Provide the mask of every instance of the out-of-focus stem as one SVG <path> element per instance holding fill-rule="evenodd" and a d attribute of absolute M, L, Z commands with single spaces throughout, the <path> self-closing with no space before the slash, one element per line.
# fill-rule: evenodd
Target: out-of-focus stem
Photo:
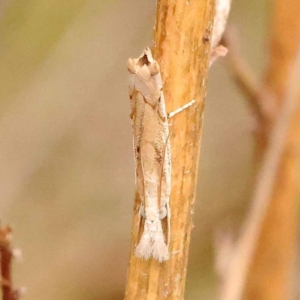
<path fill-rule="evenodd" d="M 0 261 L 1 275 L 1 279 L 0 283 L 2 288 L 2 300 L 15 300 L 19 299 L 20 294 L 20 290 L 14 290 L 12 285 L 12 281 L 11 266 L 13 255 L 12 249 L 10 245 L 11 231 L 11 227 L 5 226 L 7 227 L 0 227 Z"/>
<path fill-rule="evenodd" d="M 300 52 L 295 62 L 290 79 L 286 97 L 271 134 L 268 147 L 265 151 L 261 169 L 258 174 L 251 207 L 244 225 L 244 229 L 241 236 L 236 245 L 225 283 L 221 300 L 239 300 L 243 299 L 252 300 L 272 299 L 276 300 L 288 299 L 289 278 L 293 261 L 295 236 L 295 202 L 299 186 L 297 174 L 297 168 L 293 165 L 299 157 L 300 141 L 293 132 L 296 124 L 297 132 L 300 136 L 300 123 L 299 119 L 300 107 L 300 92 L 298 85 L 300 78 Z M 286 211 L 290 212 L 289 216 L 285 215 Z M 286 198 L 289 202 L 285 202 Z"/>

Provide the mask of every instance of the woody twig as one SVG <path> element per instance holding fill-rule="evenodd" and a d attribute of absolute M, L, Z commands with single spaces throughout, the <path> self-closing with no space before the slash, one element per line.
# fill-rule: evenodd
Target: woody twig
<path fill-rule="evenodd" d="M 300 51 L 290 77 L 290 85 L 283 106 L 270 135 L 270 142 L 266 150 L 260 171 L 257 177 L 257 183 L 255 188 L 252 202 L 252 206 L 245 222 L 243 233 L 237 242 L 234 250 L 234 254 L 228 268 L 230 271 L 224 276 L 226 279 L 221 299 L 228 300 L 240 300 L 248 287 L 246 287 L 246 283 L 252 260 L 253 260 L 267 212 L 271 203 L 273 194 L 274 187 L 279 185 L 281 179 L 280 175 L 285 166 L 283 163 L 286 159 L 285 148 L 287 144 L 286 137 L 288 136 L 288 132 L 294 125 L 293 119 L 297 116 L 297 112 L 299 109 L 298 99 L 299 95 L 298 83 L 300 79 L 299 66 L 300 68 Z M 246 299 L 252 299 L 251 297 Z"/>
<path fill-rule="evenodd" d="M 271 25 L 268 64 L 262 85 L 260 85 L 243 58 L 239 49 L 236 33 L 231 29 L 225 35 L 225 42 L 229 49 L 231 64 L 231 70 L 236 81 L 246 95 L 253 113 L 259 123 L 259 128 L 264 134 L 264 143 L 260 144 L 261 140 L 256 139 L 256 144 L 261 151 L 261 163 L 254 188 L 254 193 L 249 212 L 246 218 L 242 231 L 231 252 L 225 251 L 227 246 L 225 238 L 218 246 L 217 253 L 225 253 L 225 262 L 229 261 L 229 265 L 225 263 L 225 272 L 220 272 L 221 282 L 221 300 L 235 300 L 270 299 L 275 300 L 290 299 L 291 291 L 291 281 L 295 260 L 296 249 L 297 203 L 300 190 L 299 181 L 300 117 L 300 92 L 299 88 L 300 74 L 300 42 L 299 38 L 300 22 L 298 15 L 300 2 L 296 0 L 275 0 Z"/>
<path fill-rule="evenodd" d="M 168 113 L 175 110 L 193 100 L 197 101 L 191 108 L 176 116 L 176 124 L 170 137 L 172 156 L 172 179 L 170 201 L 171 218 L 170 223 L 171 233 L 169 246 L 170 258 L 165 262 L 161 263 L 154 259 L 142 260 L 136 257 L 133 244 L 130 258 L 125 299 L 130 300 L 144 300 L 148 299 L 165 300 L 183 299 L 184 295 L 190 237 L 193 226 L 192 220 L 196 183 L 197 178 L 205 94 L 206 94 L 208 69 L 215 1 L 211 0 L 191 1 L 181 0 L 176 2 L 168 0 L 158 0 L 157 5 L 154 37 L 155 45 L 152 50 L 155 59 L 159 64 L 162 75 L 163 89 L 166 102 L 166 106 Z M 135 216 L 133 228 L 133 242 L 139 225 L 139 220 Z M 135 208 L 138 209 L 140 202 L 137 198 Z"/>
<path fill-rule="evenodd" d="M 21 289 L 14 289 L 12 282 L 12 270 L 11 266 L 13 257 L 13 250 L 11 246 L 11 237 L 12 231 L 9 226 L 0 227 L 0 255 L 1 277 L 1 281 L 0 281 L 2 289 L 2 300 L 16 300 L 20 298 L 21 294 Z"/>
<path fill-rule="evenodd" d="M 234 79 L 236 83 L 244 94 L 253 113 L 259 124 L 260 125 L 265 124 L 273 120 L 275 114 L 274 97 L 269 91 L 258 83 L 257 77 L 254 73 L 251 68 L 247 63 L 246 59 L 243 57 L 240 45 L 237 29 L 233 26 L 229 26 L 223 36 L 222 41 L 229 50 L 229 67 Z"/>

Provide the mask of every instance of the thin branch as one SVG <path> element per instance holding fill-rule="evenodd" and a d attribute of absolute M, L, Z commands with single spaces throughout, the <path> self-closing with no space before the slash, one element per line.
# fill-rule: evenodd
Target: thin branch
<path fill-rule="evenodd" d="M 0 257 L 1 275 L 2 297 L 3 300 L 17 300 L 20 298 L 22 291 L 19 289 L 14 289 L 12 283 L 12 276 L 11 267 L 13 256 L 13 250 L 10 244 L 11 240 L 11 236 L 12 230 L 8 225 L 4 227 L 0 227 Z"/>
<path fill-rule="evenodd" d="M 281 103 L 284 99 L 288 85 L 288 81 L 291 68 L 295 60 L 297 54 L 300 37 L 300 20 L 299 16 L 300 8 L 300 0 L 277 0 L 272 1 L 273 11 L 270 18 L 269 27 L 268 40 L 267 40 L 269 51 L 268 63 L 264 78 L 264 83 L 276 96 L 277 105 L 279 108 Z"/>
<path fill-rule="evenodd" d="M 221 228 L 217 228 L 217 230 L 214 235 L 214 269 L 219 279 L 220 283 L 220 290 L 222 290 L 223 285 L 226 280 L 231 260 L 232 260 L 234 252 L 235 242 L 233 232 L 231 228 L 227 226 Z"/>
<path fill-rule="evenodd" d="M 260 231 L 248 274 L 244 295 L 244 300 L 261 299 L 270 299 L 275 300 L 290 299 L 292 286 L 291 281 L 295 265 L 298 219 L 297 213 L 299 192 L 300 128 L 300 105 L 299 84 L 300 80 L 291 83 L 291 72 L 298 67 L 296 62 L 299 55 L 300 31 L 300 20 L 299 16 L 300 6 L 300 0 L 274 0 L 273 5 L 273 10 L 269 27 L 269 62 L 266 69 L 264 85 L 275 94 L 276 108 L 284 108 L 286 99 L 292 87 L 298 90 L 298 107 L 294 110 L 285 139 L 284 153 L 281 157 L 279 168 L 273 188 L 271 197 Z M 277 109 L 276 120 L 281 112 Z"/>
<path fill-rule="evenodd" d="M 300 105 L 299 102 L 300 90 L 299 92 L 300 72 L 300 50 L 298 55 L 291 74 L 287 94 L 281 112 L 278 117 L 270 137 L 270 142 L 264 157 L 262 167 L 257 177 L 257 185 L 255 189 L 251 209 L 247 217 L 242 234 L 235 248 L 235 253 L 230 264 L 229 270 L 221 299 L 224 300 L 241 300 L 245 291 L 245 287 L 250 265 L 254 256 L 255 249 L 258 245 L 259 238 L 267 211 L 270 204 L 277 184 L 280 177 L 282 162 L 285 158 L 287 139 L 289 131 L 294 129 L 292 121 L 296 117 L 297 109 Z M 281 294 L 278 299 L 283 299 Z"/>
<path fill-rule="evenodd" d="M 135 201 L 135 211 L 132 234 L 132 245 L 129 266 L 125 300 L 176 300 L 184 298 L 188 254 L 192 225 L 192 219 L 198 170 L 204 101 L 207 87 L 207 80 L 211 37 L 213 24 L 214 0 L 202 0 L 194 1 L 180 0 L 176 1 L 170 0 L 157 0 L 155 31 L 154 35 L 155 45 L 153 49 L 154 57 L 158 61 L 162 75 L 164 94 L 168 112 L 173 111 L 194 99 L 196 100 L 195 104 L 182 113 L 175 116 L 176 121 L 171 135 L 172 167 L 172 189 L 170 198 L 171 220 L 171 231 L 169 249 L 171 258 L 162 264 L 153 259 L 145 260 L 138 259 L 134 254 L 135 246 L 138 242 L 139 220 L 139 207 L 140 201 L 138 196 Z"/>
<path fill-rule="evenodd" d="M 260 124 L 264 124 L 274 119 L 275 114 L 276 110 L 274 98 L 269 91 L 261 86 L 256 79 L 256 75 L 254 74 L 244 58 L 241 53 L 240 44 L 236 28 L 231 25 L 226 31 L 223 37 L 223 42 L 227 47 L 229 49 L 230 69 L 235 80 L 237 84 L 243 92 L 249 101 L 249 105 L 258 121 Z"/>

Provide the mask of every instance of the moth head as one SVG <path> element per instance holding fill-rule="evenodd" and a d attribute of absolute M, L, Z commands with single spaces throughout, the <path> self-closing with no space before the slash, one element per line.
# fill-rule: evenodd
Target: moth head
<path fill-rule="evenodd" d="M 160 72 L 160 68 L 158 63 L 156 63 L 158 62 L 154 60 L 149 66 L 149 69 L 151 73 L 151 76 L 155 76 L 156 75 Z"/>
<path fill-rule="evenodd" d="M 146 47 L 139 59 L 139 62 L 141 66 L 147 66 L 150 72 L 151 76 L 154 76 L 160 72 L 160 69 L 159 65 L 155 59 L 154 61 L 150 48 Z"/>
<path fill-rule="evenodd" d="M 128 70 L 131 74 L 135 74 L 141 79 L 144 81 L 148 81 L 149 80 L 151 76 L 151 72 L 148 66 L 148 65 L 147 61 L 144 60 L 142 56 L 136 59 L 129 58 L 127 62 L 127 66 Z"/>

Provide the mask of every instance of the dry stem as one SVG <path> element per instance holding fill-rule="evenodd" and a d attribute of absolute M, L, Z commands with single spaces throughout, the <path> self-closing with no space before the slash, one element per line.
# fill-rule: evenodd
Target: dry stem
<path fill-rule="evenodd" d="M 1 275 L 2 295 L 2 299 L 5 300 L 18 300 L 20 295 L 19 290 L 14 290 L 12 286 L 11 264 L 12 262 L 13 254 L 12 249 L 10 245 L 11 233 L 11 228 L 7 226 L 5 227 L 0 227 L 0 255 Z"/>
<path fill-rule="evenodd" d="M 290 142 L 295 140 L 290 140 L 290 132 L 296 123 L 292 121 L 297 119 L 300 108 L 298 84 L 300 80 L 300 52 L 294 67 L 290 82 L 290 87 L 283 107 L 270 136 L 270 142 L 265 154 L 261 170 L 257 178 L 257 184 L 253 198 L 252 207 L 247 217 L 242 235 L 239 240 L 235 248 L 235 253 L 229 268 L 230 272 L 227 275 L 226 282 L 221 299 L 228 300 L 253 299 L 286 299 L 287 290 L 284 294 L 280 288 L 285 281 L 288 269 L 282 265 L 279 272 L 286 271 L 280 275 L 276 270 L 278 266 L 272 261 L 272 252 L 268 249 L 269 256 L 264 256 L 261 262 L 269 272 L 271 270 L 282 280 L 278 282 L 278 287 L 270 285 L 270 280 L 274 275 L 264 278 L 260 278 L 252 288 L 259 291 L 259 298 L 257 292 L 253 293 L 250 286 L 245 283 L 252 270 L 251 264 L 255 258 L 255 253 L 259 253 L 261 247 L 270 247 L 270 245 L 260 244 L 261 235 L 263 234 L 265 223 L 267 222 L 268 211 L 272 210 L 271 205 L 273 198 L 281 199 L 282 195 L 273 194 L 276 190 L 277 186 L 290 186 L 290 182 L 294 185 L 294 180 L 282 182 L 282 174 L 287 174 L 290 170 L 290 166 L 288 160 L 293 159 L 297 156 L 297 152 L 291 151 L 287 153 L 285 148 L 289 149 Z M 286 236 L 286 239 L 282 240 L 283 244 L 277 246 L 289 245 L 291 236 Z M 258 290 L 262 284 L 261 279 L 269 281 L 267 285 L 263 285 L 264 289 Z M 296 183 L 296 189 L 291 190 L 291 196 L 296 197 L 295 193 L 299 187 Z M 285 220 L 292 226 L 295 220 L 292 214 L 289 221 Z M 285 253 L 288 260 L 293 256 L 292 252 Z M 281 233 L 280 226 L 276 226 L 278 235 Z M 292 146 L 296 146 L 294 142 Z M 266 288 L 269 284 L 270 288 Z M 298 130 L 300 134 L 300 128 Z"/>
<path fill-rule="evenodd" d="M 252 71 L 247 62 L 243 56 L 240 48 L 240 44 L 236 27 L 230 26 L 226 31 L 223 37 L 223 41 L 226 46 L 229 50 L 230 68 L 232 74 L 237 84 L 241 89 L 249 103 L 250 108 L 257 120 L 260 127 L 264 127 L 270 124 L 274 119 L 276 108 L 274 104 L 274 96 L 273 96 L 259 84 L 255 74 Z"/>
<path fill-rule="evenodd" d="M 297 54 L 300 38 L 300 20 L 299 16 L 300 8 L 300 0 L 276 0 L 274 3 L 273 13 L 271 17 L 270 28 L 271 28 L 270 35 L 270 55 L 269 62 L 265 78 L 265 83 L 267 87 L 275 93 L 277 102 L 277 106 L 280 107 L 280 104 L 285 96 L 288 84 L 289 76 Z"/>
<path fill-rule="evenodd" d="M 251 105 L 260 125 L 259 130 L 264 134 L 264 139 L 256 139 L 258 147 L 263 155 L 262 168 L 257 179 L 256 189 L 253 199 L 253 206 L 248 215 L 242 235 L 237 243 L 236 251 L 230 266 L 225 282 L 223 299 L 234 300 L 263 300 L 268 299 L 277 300 L 290 299 L 291 281 L 295 255 L 296 227 L 296 204 L 299 191 L 300 129 L 300 91 L 298 86 L 300 81 L 299 71 L 300 67 L 299 57 L 300 31 L 300 20 L 298 14 L 300 10 L 300 2 L 296 0 L 276 0 L 272 20 L 272 34 L 270 52 L 270 62 L 266 73 L 264 86 L 258 86 L 240 54 L 236 40 L 227 38 L 230 53 L 233 60 L 233 70 L 237 81 L 251 101 Z M 267 90 L 268 98 L 263 94 Z M 294 69 L 294 76 L 290 75 Z M 265 109 L 269 107 L 267 114 Z"/>
<path fill-rule="evenodd" d="M 299 16 L 300 4 L 299 0 L 276 0 L 274 4 L 274 12 L 272 16 L 271 31 L 270 61 L 265 78 L 265 86 L 275 94 L 278 108 L 283 106 L 288 92 L 293 84 L 298 91 L 297 106 L 292 117 L 289 121 L 289 127 L 286 134 L 284 148 L 280 161 L 277 174 L 273 186 L 272 195 L 269 201 L 270 205 L 266 213 L 258 238 L 247 280 L 247 285 L 245 289 L 245 299 L 249 300 L 272 299 L 276 300 L 289 299 L 290 293 L 292 273 L 296 251 L 295 247 L 296 239 L 297 218 L 296 214 L 299 191 L 300 129 L 300 102 L 299 77 L 297 82 L 291 82 L 290 74 L 297 66 L 299 71 L 299 64 L 296 59 L 299 54 L 300 34 L 300 20 Z"/>
<path fill-rule="evenodd" d="M 135 202 L 135 212 L 132 235 L 132 246 L 125 300 L 141 300 L 145 299 L 152 300 L 166 299 L 173 300 L 183 299 L 184 293 L 189 244 L 192 225 L 192 217 L 198 168 L 204 101 L 206 92 L 208 67 L 213 20 L 213 12 L 214 0 L 189 1 L 183 0 L 174 1 L 166 0 L 159 0 L 157 4 L 155 32 L 155 45 L 153 52 L 161 67 L 165 95 L 168 112 L 172 111 L 194 99 L 196 100 L 196 104 L 174 118 L 174 127 L 171 138 L 172 158 L 173 163 L 172 176 L 172 191 L 170 200 L 171 210 L 171 236 L 170 247 L 171 257 L 166 263 L 159 263 L 152 259 L 145 261 L 135 258 L 134 249 L 138 239 L 139 221 L 138 210 L 140 201 L 137 196 Z"/>

